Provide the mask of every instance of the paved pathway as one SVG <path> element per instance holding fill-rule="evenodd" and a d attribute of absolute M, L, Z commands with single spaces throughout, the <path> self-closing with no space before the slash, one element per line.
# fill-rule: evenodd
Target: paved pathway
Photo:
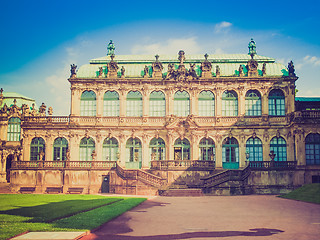
<path fill-rule="evenodd" d="M 262 196 L 252 195 L 250 196 L 234 196 L 190 197 L 158 197 L 148 200 L 139 206 L 113 220 L 103 225 L 95 232 L 82 238 L 82 240 L 105 239 L 129 240 L 143 239 L 147 240 L 190 239 L 194 240 L 199 239 L 262 239 L 320 240 L 320 205 L 290 200 L 282 199 L 275 196 Z"/>

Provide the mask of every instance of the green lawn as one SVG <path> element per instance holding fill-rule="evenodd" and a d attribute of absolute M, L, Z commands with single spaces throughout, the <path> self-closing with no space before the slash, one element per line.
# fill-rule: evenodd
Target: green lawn
<path fill-rule="evenodd" d="M 135 198 L 109 197 L 93 195 L 53 195 L 31 194 L 0 194 L 0 239 L 6 239 L 26 231 L 85 231 L 93 229 L 138 205 L 147 199 L 144 198 Z"/>
<path fill-rule="evenodd" d="M 285 195 L 280 196 L 280 197 L 290 199 L 297 200 L 314 203 L 320 204 L 320 183 L 315 183 L 313 184 L 308 184 L 301 187 Z"/>

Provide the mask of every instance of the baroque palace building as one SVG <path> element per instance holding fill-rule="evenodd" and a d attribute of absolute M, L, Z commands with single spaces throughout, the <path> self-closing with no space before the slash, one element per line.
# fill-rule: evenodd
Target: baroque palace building
<path fill-rule="evenodd" d="M 176 56 L 158 55 L 154 56 L 116 55 L 114 44 L 110 40 L 107 56 L 95 59 L 77 69 L 76 65 L 71 65 L 71 111 L 69 116 L 52 116 L 52 107 L 47 110 L 43 103 L 38 110 L 25 103 L 19 106 L 14 101 L 13 106 L 1 105 L 1 180 L 9 179 L 11 191 L 89 193 L 106 192 L 132 194 L 160 194 L 167 195 L 199 193 L 220 194 L 277 193 L 285 192 L 307 183 L 320 181 L 320 98 L 295 98 L 297 76 L 292 61 L 287 67 L 268 57 L 257 55 L 255 41 L 249 43 L 249 54 L 189 55 L 181 50 Z"/>

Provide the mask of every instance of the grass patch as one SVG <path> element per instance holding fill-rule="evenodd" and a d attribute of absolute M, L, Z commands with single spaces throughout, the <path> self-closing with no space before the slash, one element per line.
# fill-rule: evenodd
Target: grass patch
<path fill-rule="evenodd" d="M 285 195 L 278 196 L 283 198 L 297 200 L 307 202 L 320 204 L 320 183 L 314 183 L 312 184 L 308 184 L 301 187 Z"/>
<path fill-rule="evenodd" d="M 6 239 L 26 231 L 85 231 L 93 229 L 131 209 L 147 199 L 144 198 L 137 198 L 109 197 L 93 195 L 52 195 L 30 194 L 0 194 L 0 239 Z"/>

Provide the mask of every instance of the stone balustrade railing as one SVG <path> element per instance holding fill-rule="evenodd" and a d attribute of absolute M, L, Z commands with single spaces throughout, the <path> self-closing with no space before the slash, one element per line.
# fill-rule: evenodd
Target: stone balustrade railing
<path fill-rule="evenodd" d="M 209 161 L 191 160 L 161 160 L 157 161 L 151 161 L 151 169 L 160 170 L 213 170 L 215 167 L 215 162 L 213 161 Z"/>
<path fill-rule="evenodd" d="M 11 168 L 14 169 L 66 169 L 111 169 L 116 167 L 116 161 L 13 161 L 12 164 Z"/>
<path fill-rule="evenodd" d="M 250 161 L 248 166 L 249 166 L 250 169 L 255 170 L 271 170 L 275 169 L 278 170 L 282 170 L 295 169 L 297 165 L 297 161 Z"/>

